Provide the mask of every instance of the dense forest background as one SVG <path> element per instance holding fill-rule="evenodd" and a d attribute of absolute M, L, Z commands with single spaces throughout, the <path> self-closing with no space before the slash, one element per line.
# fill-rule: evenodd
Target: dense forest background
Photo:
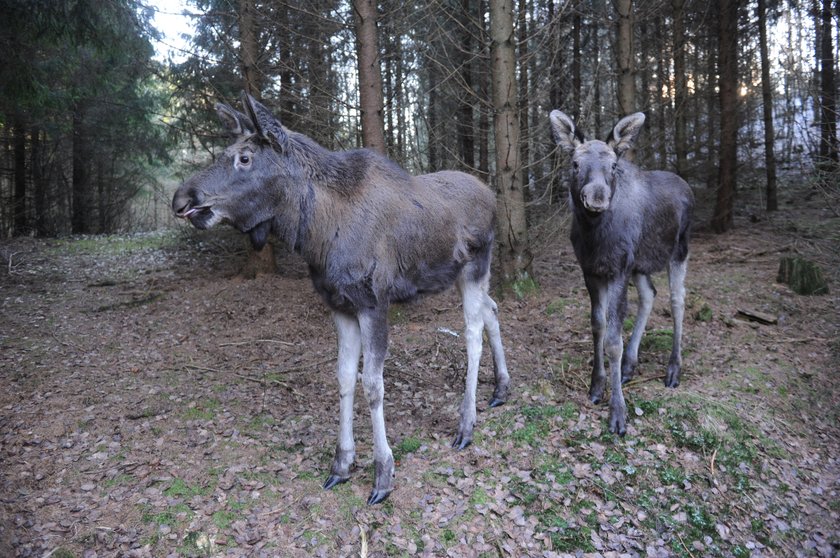
<path fill-rule="evenodd" d="M 639 110 L 648 115 L 644 143 L 635 155 L 641 165 L 676 170 L 698 189 L 707 189 L 715 207 L 704 224 L 719 232 L 729 229 L 748 192 L 759 197 L 762 211 L 775 211 L 788 186 L 806 181 L 837 211 L 837 109 L 838 7 L 832 0 L 515 0 L 436 0 L 432 2 L 344 0 L 190 0 L 187 12 L 194 28 L 186 49 L 167 59 L 155 54 L 163 35 L 153 27 L 156 8 L 145 0 L 0 0 L 0 46 L 4 55 L 0 75 L 0 236 L 103 233 L 152 229 L 168 224 L 171 185 L 210 158 L 223 143 L 212 106 L 219 100 L 234 103 L 243 89 L 263 100 L 289 126 L 336 150 L 366 146 L 380 150 L 414 173 L 457 167 L 480 176 L 497 189 L 508 246 L 501 259 L 520 271 L 528 267 L 528 227 L 563 208 L 563 162 L 548 134 L 547 113 L 555 107 L 566 111 L 589 133 L 603 137 L 620 115 Z"/>

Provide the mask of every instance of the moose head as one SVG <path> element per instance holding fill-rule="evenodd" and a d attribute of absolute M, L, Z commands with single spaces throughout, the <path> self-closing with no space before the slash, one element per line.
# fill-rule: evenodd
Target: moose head
<path fill-rule="evenodd" d="M 620 120 L 614 127 L 607 141 L 587 140 L 569 117 L 558 109 L 549 113 L 553 136 L 558 146 L 572 156 L 572 184 L 570 194 L 574 205 L 583 209 L 590 215 L 597 215 L 609 209 L 618 182 L 616 177 L 621 171 L 619 163 L 621 159 L 633 146 L 645 121 L 644 113 L 635 113 Z"/>
<path fill-rule="evenodd" d="M 242 103 L 247 115 L 221 103 L 215 107 L 222 124 L 235 141 L 210 166 L 187 180 L 176 191 L 172 204 L 176 216 L 186 219 L 198 229 L 206 229 L 221 223 L 226 223 L 249 235 L 255 248 L 261 248 L 267 240 L 275 207 L 283 202 L 284 186 L 292 178 L 283 172 L 289 165 L 280 164 L 288 137 L 287 131 L 268 109 L 249 95 L 242 94 Z"/>

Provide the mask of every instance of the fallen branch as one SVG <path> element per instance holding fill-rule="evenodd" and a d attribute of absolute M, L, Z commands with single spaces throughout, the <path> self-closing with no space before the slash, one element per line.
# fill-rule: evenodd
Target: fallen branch
<path fill-rule="evenodd" d="M 251 340 L 236 342 L 231 342 L 219 344 L 218 347 L 222 348 L 223 347 L 240 346 L 252 344 L 263 343 L 274 343 L 292 347 L 296 344 L 288 342 L 272 339 L 255 339 Z"/>

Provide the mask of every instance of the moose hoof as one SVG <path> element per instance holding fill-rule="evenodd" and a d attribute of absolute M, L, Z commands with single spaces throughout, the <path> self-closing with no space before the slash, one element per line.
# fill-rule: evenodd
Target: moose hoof
<path fill-rule="evenodd" d="M 681 370 L 679 366 L 669 366 L 664 382 L 664 386 L 671 388 L 675 388 L 679 386 L 680 382 L 680 376 Z"/>
<path fill-rule="evenodd" d="M 330 475 L 326 480 L 323 486 L 323 488 L 327 490 L 331 489 L 339 484 L 341 484 L 348 481 L 350 477 L 348 475 L 347 477 L 335 475 Z"/>
<path fill-rule="evenodd" d="M 488 405 L 488 408 L 492 408 L 504 405 L 507 401 L 504 399 L 500 399 L 496 397 L 493 397 L 490 401 Z"/>
<path fill-rule="evenodd" d="M 454 440 L 452 444 L 452 447 L 457 449 L 462 450 L 469 446 L 472 442 L 472 435 L 466 435 L 459 433 Z"/>
<path fill-rule="evenodd" d="M 373 489 L 367 501 L 367 505 L 374 505 L 382 502 L 387 499 L 390 494 L 391 490 Z"/>
<path fill-rule="evenodd" d="M 619 435 L 620 437 L 624 437 L 626 433 L 626 427 L 624 419 L 615 419 L 611 417 L 610 420 L 609 430 L 611 433 Z"/>

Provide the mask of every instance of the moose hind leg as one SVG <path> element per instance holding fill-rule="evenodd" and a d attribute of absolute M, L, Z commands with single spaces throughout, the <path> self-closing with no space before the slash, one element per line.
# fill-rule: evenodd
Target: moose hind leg
<path fill-rule="evenodd" d="M 685 292 L 684 282 L 687 270 L 688 257 L 680 261 L 672 261 L 668 268 L 671 311 L 673 319 L 673 342 L 672 351 L 669 361 L 666 377 L 664 382 L 666 387 L 676 388 L 680 382 L 682 360 L 681 359 L 681 344 L 684 312 Z"/>
<path fill-rule="evenodd" d="M 340 398 L 339 435 L 334 458 L 329 475 L 324 484 L 324 489 L 329 489 L 350 479 L 350 469 L 355 459 L 355 449 L 353 431 L 353 411 L 354 395 L 359 361 L 361 353 L 361 334 L 358 320 L 353 316 L 337 312 L 333 314 L 338 343 L 338 355 L 337 374 Z"/>
<path fill-rule="evenodd" d="M 502 342 L 498 317 L 498 307 L 494 300 L 489 296 L 489 270 L 480 283 L 483 294 L 483 305 L 482 312 L 484 327 L 488 337 L 493 357 L 495 388 L 489 404 L 490 408 L 502 405 L 506 402 L 509 396 L 510 379 L 508 371 Z"/>
<path fill-rule="evenodd" d="M 359 315 L 363 357 L 362 383 L 370 410 L 372 426 L 375 475 L 373 488 L 367 502 L 370 506 L 385 500 L 393 489 L 394 467 L 393 455 L 388 443 L 386 434 L 383 405 L 384 393 L 383 370 L 388 341 L 387 320 L 387 309 L 378 309 Z"/>
<path fill-rule="evenodd" d="M 637 291 L 639 299 L 635 324 L 629 341 L 622 357 L 622 382 L 625 383 L 633 377 L 638 363 L 638 351 L 653 304 L 656 291 L 649 275 L 638 273 L 633 275 L 632 279 Z"/>
<path fill-rule="evenodd" d="M 476 397 L 478 373 L 483 341 L 482 335 L 484 324 L 484 315 L 485 294 L 480 283 L 466 278 L 465 274 L 461 274 L 458 285 L 462 296 L 462 301 L 465 323 L 465 336 L 467 352 L 467 369 L 464 394 L 460 410 L 460 419 L 458 431 L 451 446 L 462 450 L 471 444 L 476 417 Z"/>

